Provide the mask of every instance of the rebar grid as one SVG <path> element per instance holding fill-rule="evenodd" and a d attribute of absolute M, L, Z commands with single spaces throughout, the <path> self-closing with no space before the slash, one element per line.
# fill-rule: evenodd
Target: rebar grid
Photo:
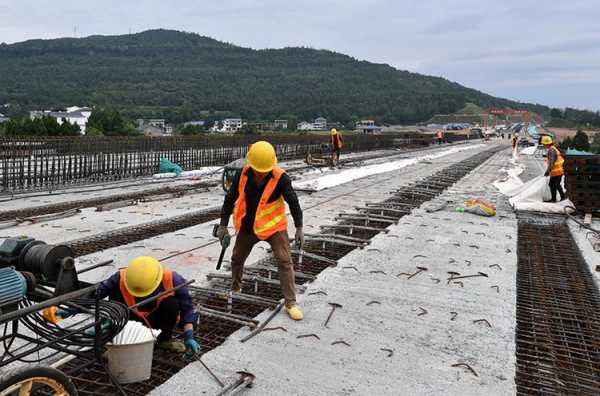
<path fill-rule="evenodd" d="M 516 342 L 517 365 L 516 374 L 517 393 L 522 395 L 568 394 L 595 395 L 600 394 L 600 295 L 589 270 L 564 220 L 539 221 L 520 215 L 518 225 L 517 315 Z"/>

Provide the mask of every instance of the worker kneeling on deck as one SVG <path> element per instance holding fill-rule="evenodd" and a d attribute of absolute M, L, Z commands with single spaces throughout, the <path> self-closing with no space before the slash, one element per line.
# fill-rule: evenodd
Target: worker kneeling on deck
<path fill-rule="evenodd" d="M 155 329 L 160 329 L 161 332 L 157 339 L 158 347 L 169 351 L 183 353 L 187 350 L 195 354 L 200 351 L 200 346 L 193 336 L 193 324 L 196 319 L 196 314 L 188 288 L 183 287 L 164 295 L 149 303 L 131 310 L 131 318 Z M 159 261 L 152 257 L 142 256 L 132 260 L 127 268 L 121 269 L 109 278 L 101 283 L 98 290 L 101 299 L 107 297 L 111 300 L 122 302 L 130 307 L 145 300 L 185 283 L 185 279 L 175 271 L 162 267 Z M 173 330 L 179 322 L 183 325 L 184 342 L 172 339 Z"/>
<path fill-rule="evenodd" d="M 551 193 L 551 200 L 548 202 L 556 202 L 556 197 L 557 191 L 560 195 L 560 199 L 561 201 L 565 199 L 565 192 L 564 192 L 561 184 L 564 173 L 563 165 L 564 163 L 564 159 L 562 155 L 550 136 L 545 135 L 541 137 L 541 142 L 547 150 L 547 157 L 546 161 L 548 166 L 544 176 L 550 176 L 549 185 Z"/>
<path fill-rule="evenodd" d="M 296 304 L 294 270 L 288 236 L 286 211 L 284 200 L 288 203 L 296 229 L 295 239 L 297 246 L 301 247 L 304 240 L 302 228 L 302 211 L 288 175 L 278 166 L 274 147 L 266 141 L 259 141 L 251 146 L 247 156 L 247 164 L 233 183 L 225 198 L 221 213 L 221 219 L 217 234 L 222 244 L 228 233 L 227 227 L 232 213 L 237 236 L 231 257 L 232 279 L 232 291 L 241 292 L 244 263 L 254 245 L 260 241 L 266 241 L 270 244 L 278 265 L 279 278 L 288 314 L 293 320 L 303 320 L 303 314 Z"/>

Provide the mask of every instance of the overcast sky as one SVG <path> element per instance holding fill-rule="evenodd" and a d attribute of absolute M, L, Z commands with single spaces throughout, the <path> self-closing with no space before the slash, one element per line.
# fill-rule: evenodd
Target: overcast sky
<path fill-rule="evenodd" d="M 443 77 L 497 96 L 561 107 L 567 106 L 600 110 L 600 0 L 420 0 L 416 1 L 398 0 L 205 0 L 201 1 L 115 0 L 78 1 L 52 0 L 0 0 L 0 42 L 12 43 L 34 38 L 51 38 L 73 36 L 75 26 L 78 37 L 96 34 L 122 34 L 154 28 L 167 28 L 194 32 L 239 45 L 255 48 L 278 48 L 288 46 L 306 46 L 333 50 L 376 63 L 387 63 L 401 69 Z"/>

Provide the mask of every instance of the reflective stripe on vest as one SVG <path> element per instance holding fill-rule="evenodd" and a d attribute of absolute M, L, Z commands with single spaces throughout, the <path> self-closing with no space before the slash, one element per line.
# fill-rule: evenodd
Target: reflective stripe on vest
<path fill-rule="evenodd" d="M 120 291 L 127 306 L 130 307 L 137 303 L 136 298 L 130 294 L 125 285 L 125 277 L 126 269 L 120 269 L 120 281 L 119 283 Z M 148 311 L 141 311 L 137 309 L 132 309 L 132 312 L 141 318 L 146 318 L 157 309 L 162 301 L 167 298 L 175 295 L 174 291 L 160 297 L 156 301 L 155 306 L 152 310 Z M 162 284 L 164 290 L 168 290 L 173 288 L 173 275 L 172 270 L 168 269 L 164 269 L 163 273 L 163 277 Z"/>
<path fill-rule="evenodd" d="M 552 147 L 548 150 L 555 150 L 557 155 L 556 160 L 554 163 L 550 172 L 550 176 L 560 176 L 564 175 L 564 168 L 563 170 L 564 159 L 562 155 L 556 146 L 550 146 Z"/>
<path fill-rule="evenodd" d="M 256 212 L 253 227 L 254 233 L 258 239 L 265 240 L 277 232 L 283 231 L 287 231 L 287 217 L 285 211 L 285 204 L 282 196 L 273 202 L 268 202 L 280 179 L 285 172 L 280 167 L 276 167 L 271 171 L 272 176 L 268 181 L 261 196 Z M 247 165 L 242 171 L 238 188 L 239 195 L 235 205 L 233 215 L 236 232 L 240 231 L 243 219 L 245 217 L 247 208 L 245 189 L 248 178 L 247 173 L 250 168 Z"/>

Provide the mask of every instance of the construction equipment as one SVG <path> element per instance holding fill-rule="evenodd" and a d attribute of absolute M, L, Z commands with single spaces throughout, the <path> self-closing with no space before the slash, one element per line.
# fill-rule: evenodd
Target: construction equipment
<path fill-rule="evenodd" d="M 79 283 L 73 257 L 74 255 L 70 247 L 63 245 L 49 245 L 44 242 L 25 236 L 7 238 L 0 246 L 0 267 L 15 267 L 18 271 L 32 273 L 40 282 L 48 284 L 49 282 L 55 288 L 54 297 L 63 294 L 79 289 Z"/>
<path fill-rule="evenodd" d="M 242 158 L 232 162 L 228 164 L 223 168 L 222 179 L 222 187 L 225 192 L 229 191 L 233 182 L 238 176 L 241 172 L 243 168 L 246 164 L 246 158 Z"/>
<path fill-rule="evenodd" d="M 230 244 L 231 238 L 229 234 L 225 235 L 222 242 L 221 243 L 222 247 L 218 261 L 216 266 L 216 270 L 220 270 L 224 256 L 225 253 Z M 218 237 L 217 233 L 219 228 L 219 224 L 215 224 L 213 228 L 213 232 L 212 233 L 213 237 Z"/>

